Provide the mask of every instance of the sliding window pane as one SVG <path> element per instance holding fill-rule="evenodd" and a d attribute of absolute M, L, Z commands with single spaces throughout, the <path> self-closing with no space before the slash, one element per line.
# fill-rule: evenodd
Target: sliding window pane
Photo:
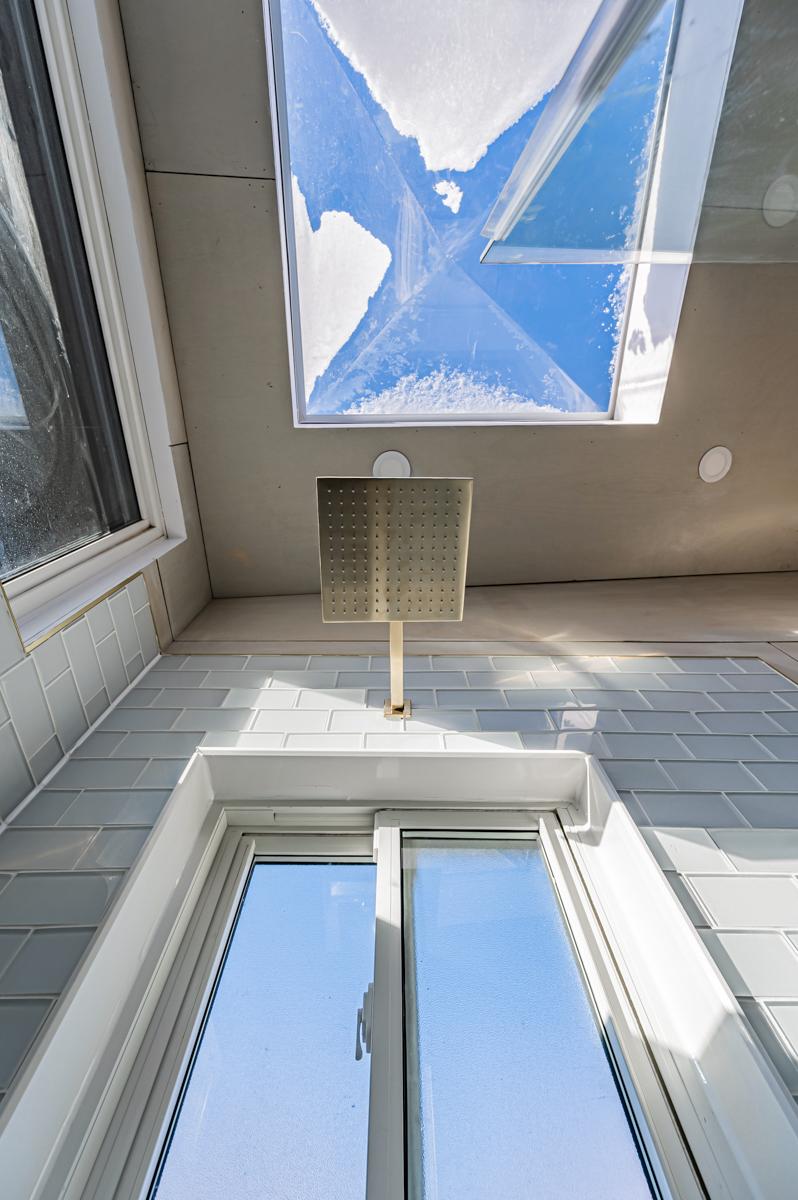
<path fill-rule="evenodd" d="M 139 520 L 139 512 L 55 109 L 33 5 L 29 0 L 6 0 L 0 7 L 0 579 L 5 579 Z"/>
<path fill-rule="evenodd" d="M 650 1200 L 653 1193 L 602 1039 L 537 840 L 406 839 L 403 844 L 407 1074 L 408 1193 L 410 1200 L 619 1200 Z"/>
<path fill-rule="evenodd" d="M 356 1012 L 373 967 L 375 868 L 370 863 L 261 863 L 254 868 L 174 1124 L 161 1171 L 151 1194 L 162 1200 L 356 1200 L 365 1196 L 369 1080 L 368 1059 L 356 1062 L 354 1052 Z"/>

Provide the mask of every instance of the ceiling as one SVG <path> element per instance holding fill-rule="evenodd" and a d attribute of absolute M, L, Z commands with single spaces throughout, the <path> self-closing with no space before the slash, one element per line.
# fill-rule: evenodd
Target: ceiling
<path fill-rule="evenodd" d="M 655 426 L 350 429 L 294 429 L 292 421 L 282 274 L 260 0 L 122 0 L 120 4 L 212 591 L 218 597 L 294 594 L 319 590 L 314 478 L 324 474 L 369 474 L 374 456 L 388 447 L 407 453 L 417 474 L 474 476 L 475 483 L 469 584 L 491 584 L 783 570 L 798 568 L 798 474 L 796 470 L 798 350 L 795 328 L 798 264 L 756 265 L 699 264 L 691 270 L 661 422 Z M 757 140 L 757 28 L 777 0 L 748 0 L 731 94 L 735 101 L 721 130 L 717 159 L 725 174 L 721 193 L 736 176 L 730 166 L 734 139 Z M 721 443 L 734 451 L 734 466 L 724 481 L 708 487 L 697 476 L 698 459 L 708 447 Z M 754 210 L 759 192 L 756 171 L 748 171 L 739 207 Z M 798 147 L 794 126 L 779 149 L 779 164 Z M 798 59 L 797 18 L 788 62 Z"/>

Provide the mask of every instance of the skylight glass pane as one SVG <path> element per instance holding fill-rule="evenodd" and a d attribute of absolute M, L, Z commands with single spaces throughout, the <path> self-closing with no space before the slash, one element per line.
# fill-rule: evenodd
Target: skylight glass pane
<path fill-rule="evenodd" d="M 151 1194 L 159 1200 L 299 1200 L 354 1200 L 365 1195 L 369 1070 L 354 1058 L 355 1017 L 362 992 L 373 970 L 375 869 L 372 864 L 264 863 L 254 866 L 225 963 L 180 1106 L 163 1167 Z"/>
<path fill-rule="evenodd" d="M 649 1200 L 653 1195 L 537 841 L 416 838 L 403 841 L 403 888 L 405 948 L 409 1200 L 483 1200 L 487 1197 L 518 1200 Z"/>
<path fill-rule="evenodd" d="M 629 280 L 624 266 L 514 267 L 480 264 L 485 219 L 525 145 L 552 88 L 557 85 L 598 7 L 598 0 L 510 0 L 505 2 L 392 0 L 374 6 L 360 0 L 270 0 L 294 354 L 294 388 L 299 417 L 312 420 L 522 420 L 606 415 L 610 409 Z"/>
<path fill-rule="evenodd" d="M 591 36 L 575 65 L 586 59 L 572 82 L 567 75 L 551 102 L 559 110 L 567 107 L 569 120 L 561 122 L 563 130 L 587 117 L 541 187 L 535 191 L 500 242 L 492 242 L 485 259 L 489 262 L 535 262 L 533 251 L 558 251 L 566 262 L 569 251 L 587 249 L 624 259 L 629 251 L 638 250 L 653 157 L 660 127 L 671 50 L 680 7 L 676 0 L 650 1 L 643 11 L 655 10 L 653 17 L 641 23 L 630 47 L 620 47 L 613 56 L 607 46 L 597 46 L 591 56 Z M 522 183 L 525 171 L 539 164 L 533 137 L 505 189 L 511 196 L 513 182 Z M 625 14 L 636 6 L 616 0 L 615 9 Z M 628 22 L 619 21 L 618 33 L 622 35 Z M 611 66 L 620 55 L 624 56 L 616 70 Z"/>

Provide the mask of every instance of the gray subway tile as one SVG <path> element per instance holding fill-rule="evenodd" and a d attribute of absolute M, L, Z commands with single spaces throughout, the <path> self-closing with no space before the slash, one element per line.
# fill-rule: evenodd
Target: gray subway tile
<path fill-rule="evenodd" d="M 681 742 L 671 733 L 624 733 L 616 734 L 608 733 L 604 735 L 607 748 L 610 755 L 620 758 L 653 760 L 659 758 L 687 758 L 688 754 Z"/>
<path fill-rule="evenodd" d="M 69 751 L 88 728 L 84 711 L 71 670 L 67 670 L 45 689 L 48 702 L 59 739 L 65 751 Z"/>
<path fill-rule="evenodd" d="M 47 743 L 30 757 L 29 763 L 32 775 L 37 784 L 42 782 L 63 757 L 63 751 L 58 738 L 54 735 Z"/>
<path fill-rule="evenodd" d="M 658 792 L 642 791 L 634 795 L 653 826 L 674 827 L 731 827 L 743 825 L 743 819 L 724 795 L 714 793 Z"/>
<path fill-rule="evenodd" d="M 13 722 L 20 744 L 28 759 L 51 739 L 55 731 L 45 699 L 44 692 L 32 659 L 27 658 L 4 675 L 1 682 L 6 706 Z"/>
<path fill-rule="evenodd" d="M 525 671 L 545 671 L 554 669 L 554 661 L 550 656 L 536 655 L 497 655 L 493 655 L 492 660 L 494 668 L 498 670 Z"/>
<path fill-rule="evenodd" d="M 699 692 L 683 691 L 652 691 L 644 690 L 640 693 L 647 705 L 657 711 L 693 712 L 697 709 L 710 710 L 717 706 L 715 700 L 706 695 Z"/>
<path fill-rule="evenodd" d="M 8 722 L 0 728 L 0 779 L 2 783 L 0 790 L 0 817 L 5 818 L 24 798 L 33 787 L 33 779 L 11 723 Z"/>
<path fill-rule="evenodd" d="M 649 789 L 657 792 L 670 786 L 670 780 L 658 763 L 635 760 L 619 760 L 603 760 L 603 766 L 615 786 L 625 790 Z"/>
<path fill-rule="evenodd" d="M 149 678 L 163 670 L 175 670 L 179 669 L 189 661 L 189 657 L 185 655 L 172 654 L 167 651 L 152 667 L 148 675 Z"/>
<path fill-rule="evenodd" d="M 43 685 L 47 685 L 68 668 L 69 664 L 62 639 L 58 633 L 50 637 L 33 651 L 32 657 L 37 669 Z"/>
<path fill-rule="evenodd" d="M 734 794 L 734 805 L 754 828 L 798 828 L 798 790 L 793 793 L 768 793 Z"/>
<path fill-rule="evenodd" d="M 179 670 L 171 671 L 163 670 L 158 672 L 157 681 L 159 687 L 167 689 L 182 689 L 198 687 L 208 678 L 209 673 L 205 671 L 196 671 L 187 669 L 183 671 Z"/>
<path fill-rule="evenodd" d="M 113 633 L 96 646 L 107 693 L 113 701 L 128 687 L 128 680 L 122 656 L 116 635 Z"/>
<path fill-rule="evenodd" d="M 786 762 L 798 762 L 798 736 L 777 735 L 775 736 L 759 736 L 757 740 L 775 759 Z M 749 754 L 741 757 L 751 757 Z"/>
<path fill-rule="evenodd" d="M 404 657 L 404 665 L 406 670 L 430 671 L 432 667 L 430 656 L 409 655 Z M 363 670 L 367 669 L 384 672 L 389 670 L 390 664 L 388 656 L 370 656 L 369 661 L 363 663 Z"/>
<path fill-rule="evenodd" d="M 798 712 L 794 711 L 785 711 L 771 714 L 769 719 L 775 723 L 786 732 L 798 734 Z M 750 732 L 758 733 L 757 729 Z"/>
<path fill-rule="evenodd" d="M 137 709 L 116 707 L 103 719 L 101 731 L 119 731 L 128 732 L 149 730 L 160 731 L 167 731 L 172 728 L 176 720 L 181 715 L 182 709 Z"/>
<path fill-rule="evenodd" d="M 437 655 L 432 657 L 431 664 L 433 670 L 483 671 L 489 671 L 493 669 L 492 659 L 486 655 L 457 655 L 451 656 Z"/>
<path fill-rule="evenodd" d="M 227 690 L 191 688 L 183 690 L 179 689 L 168 689 L 161 692 L 151 703 L 152 708 L 213 708 L 222 706 L 228 694 Z"/>
<path fill-rule="evenodd" d="M 104 686 L 99 692 L 84 703 L 85 710 L 87 718 L 90 723 L 94 723 L 109 706 L 110 701 Z"/>
<path fill-rule="evenodd" d="M 537 683 L 528 672 L 520 670 L 489 670 L 485 671 L 467 671 L 467 678 L 463 678 L 460 682 L 460 686 L 467 685 L 474 688 L 484 688 L 529 689 Z M 559 686 L 564 688 L 568 686 L 565 679 L 559 680 Z M 551 672 L 552 676 L 557 673 Z"/>
<path fill-rule="evenodd" d="M 701 934 L 706 946 L 734 994 L 738 996 L 764 998 L 793 998 L 798 996 L 798 954 L 794 953 L 785 939 L 779 933 L 763 931 L 720 932 L 708 931 Z"/>
<path fill-rule="evenodd" d="M 16 817 L 13 823 L 13 828 L 34 827 L 51 827 L 57 824 L 80 794 L 77 790 L 67 791 L 51 790 L 47 789 L 40 792 L 27 803 Z"/>
<path fill-rule="evenodd" d="M 296 697 L 296 708 L 318 708 L 321 704 L 331 710 L 349 708 L 364 707 L 366 702 L 366 694 L 365 689 L 338 689 L 328 692 L 321 698 L 318 692 L 310 691 L 302 691 L 297 694 L 278 691 L 268 692 L 264 694 L 272 699 L 282 696 Z M 268 704 L 263 707 L 277 707 L 273 704 Z"/>
<path fill-rule="evenodd" d="M 186 709 L 179 717 L 174 726 L 175 731 L 182 730 L 186 731 L 203 732 L 214 730 L 238 731 L 248 729 L 255 715 L 250 708 L 229 708 L 225 707 L 221 709 Z"/>
<path fill-rule="evenodd" d="M 381 732 L 389 728 L 392 722 L 385 718 L 381 708 L 375 708 L 360 710 L 338 710 L 331 713 L 329 728 L 331 732 L 353 733 L 370 732 Z"/>
<path fill-rule="evenodd" d="M 671 658 L 657 655 L 639 656 L 612 656 L 611 661 L 618 670 L 625 673 L 633 673 L 637 672 L 663 674 L 661 673 L 679 673 L 681 669 Z"/>
<path fill-rule="evenodd" d="M 219 688 L 244 689 L 258 692 L 270 688 L 272 677 L 272 670 L 251 670 L 247 669 L 239 671 L 211 671 L 206 673 L 202 684 L 203 688 Z M 175 671 L 172 675 L 179 675 Z M 161 672 L 157 678 L 161 679 Z"/>
<path fill-rule="evenodd" d="M 436 704 L 440 707 L 448 707 L 464 709 L 491 708 L 502 708 L 507 707 L 503 692 L 497 691 L 472 689 L 474 690 L 443 689 L 435 693 Z"/>
<path fill-rule="evenodd" d="M 11 616 L 4 593 L 0 588 L 0 675 L 24 658 L 24 650 L 15 624 Z"/>
<path fill-rule="evenodd" d="M 152 706 L 154 700 L 162 696 L 162 691 L 154 687 L 144 687 L 139 685 L 126 694 L 118 703 L 118 708 L 146 708 Z M 145 677 L 146 681 L 157 681 L 157 677 L 150 673 Z M 180 701 L 172 698 L 172 705 L 183 706 Z M 163 703 L 158 707 L 169 707 L 169 703 Z"/>
<path fill-rule="evenodd" d="M 181 757 L 190 758 L 196 748 L 199 738 L 196 732 L 147 732 L 133 732 L 124 736 L 124 741 L 118 748 L 119 755 L 146 758 L 170 758 Z"/>
<path fill-rule="evenodd" d="M 125 733 L 117 731 L 97 730 L 89 735 L 72 753 L 73 759 L 96 758 L 108 758 L 119 746 L 125 737 Z"/>
<path fill-rule="evenodd" d="M 345 749 L 356 750 L 362 746 L 363 735 L 358 733 L 338 733 L 333 731 L 318 733 L 291 733 L 286 736 L 285 745 L 288 749 Z"/>
<path fill-rule="evenodd" d="M 108 602 L 122 657 L 124 663 L 128 662 L 140 654 L 140 645 L 132 609 L 126 588 L 110 597 Z"/>
<path fill-rule="evenodd" d="M 632 710 L 625 716 L 634 731 L 640 733 L 668 733 L 672 734 L 697 733 L 703 732 L 703 725 L 689 712 Z"/>
<path fill-rule="evenodd" d="M 150 833 L 150 828 L 127 828 L 123 829 L 102 829 L 82 856 L 78 866 L 80 870 L 88 868 L 115 869 L 125 869 L 131 866 L 137 857 Z"/>
<path fill-rule="evenodd" d="M 677 872 L 670 870 L 665 870 L 664 875 L 693 925 L 699 928 L 708 928 L 709 924 L 708 918 L 701 908 L 687 884 Z"/>
<path fill-rule="evenodd" d="M 687 761 L 683 762 L 663 761 L 662 764 L 677 788 L 692 792 L 703 791 L 716 792 L 751 791 L 756 790 L 755 783 L 752 787 L 752 777 L 742 765 L 735 762 L 711 761 Z"/>
<path fill-rule="evenodd" d="M 604 690 L 631 690 L 638 691 L 644 689 L 664 690 L 666 686 L 665 681 L 655 674 L 617 672 L 602 674 L 597 672 L 595 686 Z"/>
<path fill-rule="evenodd" d="M 329 717 L 328 711 L 300 710 L 291 710 L 283 712 L 260 711 L 256 715 L 252 728 L 253 732 L 275 732 L 288 733 L 301 732 L 305 733 L 322 732 L 327 728 Z"/>
<path fill-rule="evenodd" d="M 473 682 L 470 676 L 467 681 L 466 673 L 459 671 L 438 671 L 416 672 L 405 670 L 405 685 L 410 691 L 414 688 L 428 688 L 441 689 L 462 688 Z M 347 673 L 342 672 L 340 678 L 340 686 L 344 687 Z"/>
<path fill-rule="evenodd" d="M 131 660 L 125 662 L 125 669 L 129 682 L 133 682 L 143 670 L 145 664 L 141 653 L 137 653 Z"/>
<path fill-rule="evenodd" d="M 511 708 L 526 709 L 544 709 L 566 707 L 570 704 L 575 706 L 574 695 L 569 689 L 562 688 L 544 689 L 531 688 L 527 689 L 510 689 L 505 693 L 507 703 Z M 499 701 L 502 692 L 485 691 L 479 692 L 475 690 L 470 694 L 475 697 L 497 698 L 497 703 L 487 703 L 484 699 L 474 700 L 468 707 L 488 708 L 493 707 L 504 707 Z"/>
<path fill-rule="evenodd" d="M 789 1006 L 774 1005 L 771 1011 L 772 1016 L 768 1016 L 768 1009 L 753 1000 L 742 999 L 740 1003 L 743 1011 L 762 1047 L 771 1060 L 787 1086 L 791 1091 L 798 1092 L 798 1063 L 794 1054 L 790 1053 L 775 1026 L 774 1021 L 778 1024 L 778 1011 Z"/>
<path fill-rule="evenodd" d="M 646 709 L 652 707 L 644 694 L 637 691 L 618 690 L 612 689 L 584 689 L 580 688 L 573 690 L 572 696 L 577 704 L 583 707 L 627 710 Z M 558 707 L 554 704 L 547 707 Z M 647 693 L 648 697 L 653 694 Z"/>
<path fill-rule="evenodd" d="M 599 732 L 628 732 L 630 728 L 630 717 L 618 710 L 578 709 L 573 708 L 562 710 L 549 710 L 549 716 L 555 727 L 565 730 L 591 730 Z"/>
<path fill-rule="evenodd" d="M 444 734 L 444 745 L 447 750 L 456 751 L 463 751 L 480 750 L 484 752 L 489 752 L 493 750 L 519 750 L 524 749 L 520 734 L 511 731 L 503 732 L 461 733 L 457 732 Z M 528 735 L 532 736 L 547 736 L 545 735 Z"/>
<path fill-rule="evenodd" d="M 93 639 L 96 645 L 114 631 L 114 625 L 107 599 L 93 606 L 87 613 L 86 617 Z"/>
<path fill-rule="evenodd" d="M 545 733 L 522 733 L 522 740 L 524 747 L 528 749 L 551 750 L 573 750 L 596 756 L 606 756 L 606 746 L 602 735 L 594 732 L 577 730 L 575 731 L 557 731 Z"/>
<path fill-rule="evenodd" d="M 221 655 L 190 655 L 186 665 L 193 670 L 240 670 L 246 667 L 249 655 Z M 253 658 L 252 663 L 253 667 L 258 667 L 261 663 Z"/>
<path fill-rule="evenodd" d="M 355 655 L 346 656 L 338 655 L 327 656 L 321 655 L 313 655 L 307 665 L 307 669 L 311 670 L 354 671 L 361 671 L 369 669 L 369 656 Z M 282 666 L 286 669 L 290 669 L 290 664 L 284 662 Z M 305 663 L 297 669 L 305 669 Z"/>
<path fill-rule="evenodd" d="M 59 871 L 72 868 L 87 848 L 96 834 L 96 829 L 56 829 L 48 828 L 26 829 L 13 825 L 0 836 L 0 868 L 7 870 Z"/>
<path fill-rule="evenodd" d="M 249 669 L 263 669 L 271 671 L 273 669 L 298 670 L 305 670 L 308 665 L 308 655 L 252 655 L 244 665 Z M 221 669 L 215 665 L 210 669 Z"/>
<path fill-rule="evenodd" d="M 781 792 L 793 790 L 798 791 L 798 764 L 794 763 L 775 762 L 769 763 L 752 763 L 745 763 L 751 773 L 766 789 Z M 741 788 L 746 791 L 756 789 Z"/>
<path fill-rule="evenodd" d="M 723 677 L 719 675 L 699 674 L 683 674 L 679 675 L 663 675 L 662 680 L 669 689 L 683 693 L 688 692 L 712 693 L 721 692 L 725 689 L 731 690 L 731 684 Z M 741 679 L 746 677 L 740 674 Z"/>
<path fill-rule="evenodd" d="M 414 706 L 411 717 L 406 719 L 409 723 L 409 727 L 422 732 L 464 732 L 475 731 L 479 728 L 476 711 L 467 710 L 426 708 Z"/>
<path fill-rule="evenodd" d="M 735 670 L 734 662 L 724 656 L 714 657 L 700 657 L 676 656 L 671 660 L 682 672 L 695 673 L 718 674 L 722 672 L 731 672 Z"/>
<path fill-rule="evenodd" d="M 106 760 L 72 759 L 64 765 L 58 776 L 58 786 L 66 789 L 75 788 L 121 789 L 132 786 L 140 776 L 146 765 L 146 760 L 133 760 L 111 759 Z"/>
<path fill-rule="evenodd" d="M 694 757 L 701 760 L 723 760 L 768 759 L 767 753 L 752 737 L 745 735 L 701 734 L 697 735 L 683 735 L 682 740 Z"/>
<path fill-rule="evenodd" d="M 159 789 L 164 788 L 174 788 L 185 769 L 188 758 L 176 760 L 169 759 L 154 760 L 150 762 L 134 785 L 137 788 Z"/>
<path fill-rule="evenodd" d="M 0 978 L 0 994 L 4 996 L 39 995 L 58 995 L 63 991 L 88 946 L 95 931 L 92 927 L 79 929 L 39 929 L 34 931 L 5 973 Z"/>
<path fill-rule="evenodd" d="M 798 887 L 792 879 L 778 876 L 732 874 L 727 876 L 703 875 L 690 875 L 690 884 L 713 919 L 715 925 L 731 929 L 790 928 L 798 927 Z"/>
<path fill-rule="evenodd" d="M 85 617 L 66 629 L 62 635 L 80 696 L 84 703 L 99 693 L 104 686 L 104 682 L 94 643 Z"/>
<path fill-rule="evenodd" d="M 136 625 L 142 657 L 145 664 L 152 662 L 156 657 L 159 651 L 158 643 L 150 608 L 146 606 L 134 613 L 134 620 Z"/>
<path fill-rule="evenodd" d="M 740 692 L 731 690 L 725 693 L 708 692 L 700 704 L 701 709 L 706 707 L 705 701 L 710 701 L 725 711 L 746 712 L 776 712 L 785 710 L 790 707 L 781 696 L 771 692 Z"/>
<path fill-rule="evenodd" d="M 132 790 L 128 791 L 85 791 L 65 813 L 61 821 L 62 827 L 77 826 L 152 825 L 157 819 L 170 795 L 169 790 Z"/>
<path fill-rule="evenodd" d="M 212 731 L 204 734 L 200 745 L 204 747 L 219 748 L 238 748 L 254 750 L 279 748 L 283 742 L 283 733 L 266 733 L 227 731 Z"/>
<path fill-rule="evenodd" d="M 543 732 L 551 730 L 552 724 L 545 710 L 503 710 L 477 709 L 477 717 L 480 729 L 487 732 L 499 730 L 521 732 Z"/>
<path fill-rule="evenodd" d="M 738 870 L 742 872 L 785 874 L 798 874 L 798 830 L 792 829 L 742 829 L 710 830 L 710 835 Z"/>
<path fill-rule="evenodd" d="M 0 1000 L 0 1088 L 5 1088 L 9 1085 L 43 1023 L 51 1006 L 51 1000 L 30 999 L 10 1000 Z"/>
<path fill-rule="evenodd" d="M 704 712 L 698 711 L 695 716 L 710 733 L 721 734 L 730 734 L 757 735 L 761 733 L 777 733 L 781 726 L 775 723 L 780 720 L 780 716 L 771 717 L 763 713 L 737 712 Z M 788 716 L 795 716 L 797 720 L 796 728 L 798 732 L 798 713 L 783 715 Z"/>
<path fill-rule="evenodd" d="M 30 933 L 28 929 L 6 929 L 0 929 L 0 977 L 5 971 L 25 942 Z M 0 986 L 0 994 L 2 994 L 2 986 Z"/>
<path fill-rule="evenodd" d="M 279 689 L 271 690 L 267 689 L 231 688 L 224 703 L 224 708 L 245 709 L 273 709 L 286 710 L 296 707 L 298 698 L 306 697 L 302 707 L 319 707 L 328 702 L 331 693 L 321 695 L 313 691 L 303 692 Z"/>
<path fill-rule="evenodd" d="M 775 671 L 766 676 L 755 674 L 738 673 L 724 678 L 726 682 L 738 691 L 759 692 L 765 686 L 769 691 L 778 693 L 789 692 L 798 692 L 798 684 Z"/>
<path fill-rule="evenodd" d="M 17 874 L 0 894 L 0 925 L 94 925 L 100 920 L 123 876 L 118 873 L 69 872 L 71 873 L 45 873 Z"/>
<path fill-rule="evenodd" d="M 772 673 L 774 669 L 760 659 L 755 657 L 732 657 L 729 661 L 737 668 L 747 673 L 762 674 Z"/>

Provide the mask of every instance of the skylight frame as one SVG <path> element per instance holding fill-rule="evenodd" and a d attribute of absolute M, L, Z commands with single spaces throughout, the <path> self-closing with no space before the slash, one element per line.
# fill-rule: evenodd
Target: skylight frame
<path fill-rule="evenodd" d="M 309 413 L 305 394 L 291 179 L 287 165 L 289 143 L 280 0 L 263 0 L 269 95 L 275 154 L 275 183 L 277 192 L 293 420 L 294 428 L 350 428 L 584 426 L 613 426 L 619 424 L 657 424 L 661 413 L 692 254 L 639 254 L 626 260 L 629 280 L 614 357 L 611 389 L 607 412 L 534 411 L 529 415 L 517 412 L 400 414 Z M 674 89 L 678 99 L 677 137 L 669 129 L 670 113 L 661 114 L 660 127 L 646 176 L 643 214 L 639 225 L 641 245 L 650 245 L 653 231 L 664 210 L 657 191 L 663 160 L 669 165 L 668 179 L 675 180 L 672 162 L 679 159 L 678 131 L 690 128 L 687 119 L 696 99 L 692 90 L 680 97 L 680 87 L 669 87 L 666 108 L 671 105 Z M 730 58 L 711 85 L 715 110 L 700 130 L 701 149 L 706 155 L 706 169 L 688 190 L 694 239 L 730 63 Z M 677 14 L 675 43 L 669 50 L 669 66 L 678 75 L 682 59 L 689 61 L 701 38 L 690 31 L 690 22 Z M 657 336 L 646 345 L 647 312 L 655 308 L 658 316 Z M 731 0 L 732 49 L 744 0 Z M 618 262 L 610 258 L 580 256 L 571 260 L 574 264 Z M 539 262 L 568 263 L 568 257 L 541 258 Z M 684 229 L 684 204 L 674 222 Z M 698 0 L 715 8 L 728 0 Z M 678 0 L 693 13 L 696 0 Z"/>

